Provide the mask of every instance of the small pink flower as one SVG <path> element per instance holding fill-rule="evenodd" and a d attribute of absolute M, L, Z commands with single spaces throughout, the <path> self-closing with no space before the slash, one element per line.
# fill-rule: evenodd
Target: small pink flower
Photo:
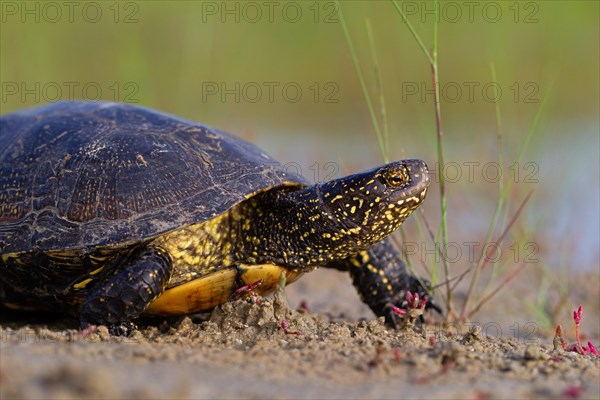
<path fill-rule="evenodd" d="M 249 292 L 253 290 L 264 283 L 264 279 L 260 279 L 254 282 L 243 286 L 236 289 L 235 294 L 243 294 Z"/>
<path fill-rule="evenodd" d="M 564 398 L 579 398 L 583 392 L 583 388 L 580 386 L 570 386 L 565 389 L 562 394 Z"/>
<path fill-rule="evenodd" d="M 414 296 L 418 296 L 418 294 L 413 295 L 410 291 L 407 291 L 405 297 L 406 300 L 409 306 L 409 307 L 413 304 Z"/>
<path fill-rule="evenodd" d="M 600 354 L 593 344 L 589 341 L 588 342 L 588 346 L 586 350 L 589 352 L 590 352 L 596 356 L 600 356 L 598 355 Z"/>
<path fill-rule="evenodd" d="M 398 307 L 392 305 L 392 307 L 391 308 L 393 312 L 399 316 L 403 316 L 407 314 L 407 311 Z"/>
<path fill-rule="evenodd" d="M 580 305 L 577 310 L 574 311 L 573 316 L 576 325 L 575 328 L 575 332 L 577 341 L 577 345 L 580 354 L 584 355 L 586 352 L 581 344 L 579 334 L 579 326 L 582 318 L 583 310 L 582 306 Z"/>
<path fill-rule="evenodd" d="M 583 309 L 581 305 L 580 305 L 577 310 L 576 309 L 573 313 L 573 317 L 576 324 L 577 325 L 579 325 L 581 321 L 583 312 Z"/>
<path fill-rule="evenodd" d="M 405 298 L 406 299 L 408 308 L 413 309 L 420 308 L 424 308 L 425 305 L 427 300 L 426 295 L 425 297 L 424 295 L 422 299 L 419 298 L 419 294 L 417 293 L 413 293 L 407 290 Z"/>

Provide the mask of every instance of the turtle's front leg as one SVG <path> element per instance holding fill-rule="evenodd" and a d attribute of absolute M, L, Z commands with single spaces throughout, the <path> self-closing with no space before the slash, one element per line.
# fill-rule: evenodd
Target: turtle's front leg
<path fill-rule="evenodd" d="M 392 306 L 401 307 L 405 301 L 406 290 L 417 294 L 421 297 L 428 294 L 428 281 L 409 274 L 407 269 L 398 252 L 389 238 L 387 238 L 368 249 L 343 261 L 326 265 L 326 267 L 350 272 L 353 282 L 362 299 L 377 316 L 384 316 L 387 325 L 394 327 L 398 325 L 397 316 L 392 310 Z M 432 300 L 430 295 L 426 307 L 441 311 Z"/>
<path fill-rule="evenodd" d="M 136 318 L 147 308 L 150 303 L 162 293 L 170 278 L 173 269 L 171 259 L 166 251 L 155 247 L 148 247 L 137 253 L 124 267 L 122 271 L 102 282 L 92 290 L 85 300 L 81 311 L 80 318 L 82 328 L 97 324 L 103 324 L 108 326 L 112 334 L 121 335 L 128 335 L 135 327 L 132 320 Z"/>

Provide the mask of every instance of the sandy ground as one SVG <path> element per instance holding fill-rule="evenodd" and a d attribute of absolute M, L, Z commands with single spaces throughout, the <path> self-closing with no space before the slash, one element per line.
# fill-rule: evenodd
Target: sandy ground
<path fill-rule="evenodd" d="M 432 324 L 405 330 L 388 330 L 357 300 L 352 288 L 340 273 L 328 271 L 302 280 L 286 289 L 287 296 L 247 299 L 225 304 L 206 316 L 145 322 L 130 338 L 111 337 L 104 326 L 83 338 L 77 331 L 77 321 L 66 318 L 50 319 L 46 317 L 3 314 L 0 324 L 0 398 L 274 398 L 440 398 L 482 399 L 503 398 L 600 398 L 600 358 L 553 349 L 551 332 L 536 331 L 534 335 L 491 334 L 490 328 L 438 329 Z M 598 322 L 598 314 L 585 313 L 583 326 L 591 327 Z M 565 318 L 565 340 L 575 342 L 569 328 L 571 319 Z M 311 312 L 294 309 L 303 300 L 308 302 Z M 289 325 L 286 332 L 280 325 L 284 319 Z"/>

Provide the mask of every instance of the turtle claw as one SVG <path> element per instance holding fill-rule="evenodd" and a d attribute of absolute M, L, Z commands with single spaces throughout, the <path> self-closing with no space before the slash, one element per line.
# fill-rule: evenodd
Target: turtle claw
<path fill-rule="evenodd" d="M 389 303 L 385 306 L 382 316 L 384 316 L 385 320 L 385 325 L 386 325 L 392 328 L 397 328 L 400 326 L 400 322 L 399 317 L 397 313 L 393 311 L 393 304 Z"/>
<path fill-rule="evenodd" d="M 134 323 L 130 322 L 122 322 L 122 323 L 111 325 L 109 327 L 109 332 L 111 335 L 118 336 L 129 337 L 136 329 L 137 331 L 137 327 Z"/>

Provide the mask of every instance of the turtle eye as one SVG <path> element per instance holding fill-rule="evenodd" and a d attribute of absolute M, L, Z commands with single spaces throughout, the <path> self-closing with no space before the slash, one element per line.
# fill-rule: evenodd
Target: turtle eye
<path fill-rule="evenodd" d="M 385 174 L 385 179 L 388 184 L 392 186 L 399 186 L 407 182 L 408 180 L 408 176 L 405 169 L 398 169 L 396 170 L 392 170 Z"/>

